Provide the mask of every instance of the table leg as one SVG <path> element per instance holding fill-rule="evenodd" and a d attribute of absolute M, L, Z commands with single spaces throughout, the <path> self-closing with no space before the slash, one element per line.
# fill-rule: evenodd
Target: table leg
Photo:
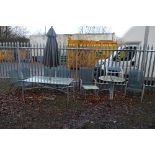
<path fill-rule="evenodd" d="M 112 83 L 112 99 L 113 101 L 114 93 L 114 83 Z"/>
<path fill-rule="evenodd" d="M 68 106 L 69 98 L 69 87 L 67 87 L 67 104 Z M 67 106 L 66 105 L 66 107 L 67 107 Z"/>
<path fill-rule="evenodd" d="M 110 100 L 113 100 L 113 96 L 114 86 L 112 82 L 109 83 L 110 87 L 110 90 L 109 88 L 110 94 Z"/>
<path fill-rule="evenodd" d="M 23 101 L 25 101 L 24 92 L 25 86 L 23 81 L 22 84 L 22 97 Z"/>
<path fill-rule="evenodd" d="M 73 85 L 73 99 L 75 99 L 75 93 L 74 95 L 75 91 L 74 89 L 75 85 L 74 82 Z"/>

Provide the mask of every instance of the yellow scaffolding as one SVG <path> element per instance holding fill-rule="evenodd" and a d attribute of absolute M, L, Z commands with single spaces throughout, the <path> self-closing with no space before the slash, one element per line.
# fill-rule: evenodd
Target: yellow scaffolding
<path fill-rule="evenodd" d="M 68 54 L 68 67 L 89 67 L 94 66 L 96 62 L 100 59 L 102 59 L 106 58 L 110 55 L 111 55 L 114 49 L 116 49 L 118 44 L 117 41 L 111 40 L 98 40 L 100 41 L 92 40 L 72 40 L 70 36 L 68 38 L 68 49 L 69 47 Z"/>

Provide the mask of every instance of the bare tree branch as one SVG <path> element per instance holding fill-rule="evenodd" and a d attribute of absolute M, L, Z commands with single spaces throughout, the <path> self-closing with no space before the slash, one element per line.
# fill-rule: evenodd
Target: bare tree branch
<path fill-rule="evenodd" d="M 26 28 L 21 26 L 14 26 L 16 27 L 8 26 L 0 26 L 0 42 L 9 42 L 7 41 L 16 42 L 16 41 L 23 42 L 29 42 L 29 40 L 30 39 L 26 38 L 26 35 L 28 32 Z"/>

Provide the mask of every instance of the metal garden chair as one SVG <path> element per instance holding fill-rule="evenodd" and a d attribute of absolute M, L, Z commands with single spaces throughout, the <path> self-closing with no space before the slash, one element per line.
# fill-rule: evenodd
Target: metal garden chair
<path fill-rule="evenodd" d="M 59 77 L 69 78 L 71 76 L 70 71 L 70 69 L 66 67 L 50 67 L 52 68 L 45 67 L 44 70 L 44 76 Z"/>
<path fill-rule="evenodd" d="M 57 75 L 57 68 L 55 67 L 48 68 L 50 67 L 45 67 L 44 70 L 44 76 L 56 77 Z"/>
<path fill-rule="evenodd" d="M 83 90 L 81 89 L 85 90 L 85 97 L 86 95 L 86 91 L 93 90 L 96 92 L 94 93 L 98 92 L 99 88 L 96 84 L 96 80 L 94 78 L 94 68 L 85 67 L 81 67 L 80 70 L 80 90 Z"/>
<path fill-rule="evenodd" d="M 26 87 L 31 85 L 31 83 L 25 82 L 21 80 L 23 80 L 29 77 L 30 77 L 30 69 L 26 68 L 22 68 L 21 71 L 18 72 L 17 70 L 12 70 L 8 72 L 9 77 L 11 80 L 11 85 L 9 93 L 14 87 L 15 89 L 22 88 L 22 95 L 24 95 L 24 91 L 25 85 Z"/>
<path fill-rule="evenodd" d="M 124 76 L 123 69 L 121 67 L 115 66 L 110 66 L 106 67 L 106 75 L 115 76 L 116 76 L 124 78 Z"/>
<path fill-rule="evenodd" d="M 57 77 L 59 77 L 70 78 L 71 76 L 71 72 L 69 68 L 63 66 L 61 67 L 62 66 L 58 67 L 57 73 Z"/>
<path fill-rule="evenodd" d="M 24 79 L 29 78 L 31 76 L 30 73 L 30 69 L 28 68 L 22 68 L 21 70 L 23 78 Z"/>
<path fill-rule="evenodd" d="M 129 78 L 125 88 L 125 97 L 128 89 L 128 91 L 138 92 L 141 92 L 141 102 L 142 102 L 144 94 L 145 88 L 144 79 L 144 75 L 143 71 L 139 70 L 131 70 L 129 73 Z"/>

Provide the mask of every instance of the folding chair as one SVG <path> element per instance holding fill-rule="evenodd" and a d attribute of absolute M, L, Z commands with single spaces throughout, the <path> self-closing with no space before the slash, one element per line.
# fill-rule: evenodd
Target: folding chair
<path fill-rule="evenodd" d="M 125 93 L 125 97 L 128 89 L 128 91 L 131 91 L 136 92 L 140 92 L 141 94 L 141 102 L 142 102 L 144 94 L 145 88 L 144 79 L 144 75 L 143 71 L 139 70 L 131 70 L 129 73 L 129 78 L 127 84 L 126 82 Z"/>
<path fill-rule="evenodd" d="M 81 67 L 80 70 L 80 90 L 82 90 L 82 88 L 85 92 L 85 97 L 86 95 L 86 91 L 93 90 L 95 91 L 96 94 L 96 91 L 98 95 L 98 92 L 99 88 L 96 84 L 96 80 L 94 78 L 94 68 L 85 67 Z"/>
<path fill-rule="evenodd" d="M 44 76 L 55 77 L 57 76 L 57 67 L 53 67 L 49 68 L 50 67 L 45 67 L 44 70 Z"/>
<path fill-rule="evenodd" d="M 26 85 L 26 87 L 31 85 L 31 83 L 25 82 L 21 80 L 23 80 L 29 77 L 30 77 L 30 69 L 26 68 L 22 68 L 21 71 L 13 70 L 9 71 L 8 73 L 9 77 L 11 80 L 11 87 L 9 92 L 14 88 L 19 89 L 17 88 L 22 88 L 22 96 L 24 95 L 24 91 L 25 87 Z"/>
<path fill-rule="evenodd" d="M 123 69 L 121 67 L 115 66 L 107 66 L 106 69 L 106 73 L 107 77 L 108 75 L 112 76 L 116 76 L 124 78 L 124 76 Z"/>
<path fill-rule="evenodd" d="M 57 73 L 57 77 L 59 77 L 70 78 L 71 77 L 71 73 L 70 68 L 64 67 L 65 66 L 60 66 L 59 68 L 58 66 Z"/>

